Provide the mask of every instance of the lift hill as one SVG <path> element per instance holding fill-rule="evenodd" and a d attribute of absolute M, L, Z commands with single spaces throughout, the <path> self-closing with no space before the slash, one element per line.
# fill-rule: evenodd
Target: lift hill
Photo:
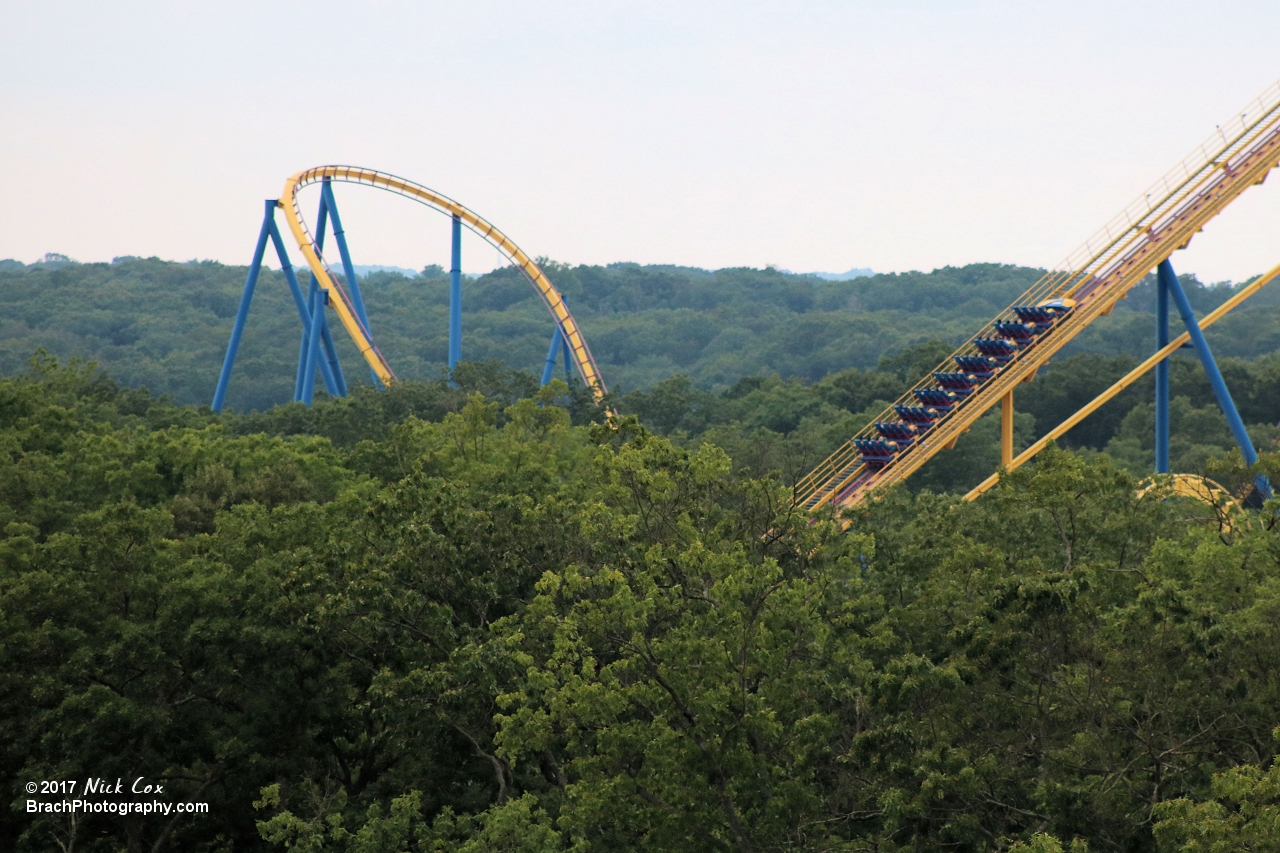
<path fill-rule="evenodd" d="M 942 450 L 954 447 L 957 438 L 998 402 L 1003 405 L 1002 456 L 1006 466 L 1012 461 L 1013 390 L 1019 383 L 1032 380 L 1041 366 L 1097 318 L 1110 313 L 1116 302 L 1158 265 L 1163 294 L 1173 271 L 1167 260 L 1247 188 L 1263 182 L 1270 170 L 1280 165 L 1280 86 L 1277 82 L 1079 248 L 1058 269 L 1047 274 L 960 347 L 954 354 L 796 484 L 796 499 L 805 509 L 854 506 L 872 491 L 902 481 Z M 1201 354 L 1207 369 L 1213 364 L 1206 347 Z M 1184 297 L 1173 276 L 1174 298 Z"/>

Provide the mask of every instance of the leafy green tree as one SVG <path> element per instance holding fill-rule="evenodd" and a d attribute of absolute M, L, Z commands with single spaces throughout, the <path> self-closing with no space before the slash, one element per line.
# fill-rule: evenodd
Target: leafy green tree
<path fill-rule="evenodd" d="M 559 572 L 545 574 L 528 609 L 504 629 L 527 643 L 525 684 L 501 697 L 501 753 L 515 763 L 553 760 L 561 775 L 551 800 L 560 803 L 560 824 L 571 838 L 614 849 L 756 849 L 823 835 L 825 746 L 838 727 L 829 710 L 840 700 L 825 677 L 843 588 L 854 566 L 852 559 L 802 556 L 829 535 L 830 527 L 808 528 L 775 487 L 755 481 L 733 482 L 727 457 L 709 446 L 689 455 L 641 433 L 602 462 L 604 504 L 579 520 L 591 548 Z M 852 550 L 868 543 L 854 536 L 841 544 Z"/>
<path fill-rule="evenodd" d="M 258 415 L 221 417 L 115 384 L 94 368 L 37 357 L 31 372 L 0 383 L 0 778 L 12 791 L 28 779 L 148 776 L 176 798 L 210 802 L 210 813 L 177 820 L 31 817 L 13 806 L 0 817 L 5 849 L 416 851 L 688 850 L 1049 851 L 1267 848 L 1275 803 L 1272 767 L 1280 669 L 1277 502 L 1226 516 L 1154 489 L 1106 455 L 1050 449 L 972 504 L 954 495 L 996 449 L 994 418 L 977 422 L 953 460 L 836 518 L 801 513 L 786 485 L 806 454 L 838 442 L 878 412 L 878 402 L 855 413 L 831 401 L 832 385 L 763 376 L 718 393 L 676 380 L 635 398 L 672 429 L 667 439 L 625 413 L 591 424 L 572 389 L 481 363 L 459 373 L 457 388 L 427 382 Z M 1225 451 L 1207 469 L 1234 489 L 1262 474 L 1280 482 L 1280 458 L 1267 452 L 1251 471 Z M 1187 396 L 1175 427 L 1190 432 L 1213 415 Z M 1119 430 L 1141 441 L 1140 411 Z"/>
<path fill-rule="evenodd" d="M 1187 798 L 1179 798 L 1162 803 L 1154 810 L 1158 821 L 1153 829 L 1161 850 L 1170 853 L 1269 853 L 1280 850 L 1280 764 L 1273 760 L 1268 770 L 1249 763 L 1214 774 L 1210 799 L 1197 803 Z"/>

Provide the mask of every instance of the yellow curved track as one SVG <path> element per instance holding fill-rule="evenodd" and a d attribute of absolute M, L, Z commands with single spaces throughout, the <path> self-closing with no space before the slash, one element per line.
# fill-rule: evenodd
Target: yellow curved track
<path fill-rule="evenodd" d="M 1241 503 L 1227 489 L 1208 477 L 1188 474 L 1171 474 L 1147 481 L 1138 492 L 1139 498 L 1155 490 L 1165 493 L 1194 499 L 1208 505 L 1238 512 L 1242 511 Z"/>
<path fill-rule="evenodd" d="M 1175 250 L 1185 247 L 1196 233 L 1249 187 L 1261 183 L 1280 162 L 1280 86 L 1279 82 L 1220 126 L 1217 132 L 1075 252 L 1057 269 L 1050 272 L 964 344 L 934 371 L 955 371 L 955 356 L 977 355 L 977 339 L 999 337 L 996 321 L 1018 321 L 1013 306 L 1038 305 L 1050 300 L 1073 300 L 1074 308 L 975 390 L 885 466 L 874 469 L 864 464 L 854 441 L 878 436 L 873 424 L 857 434 L 795 485 L 797 503 L 811 511 L 827 505 L 845 507 L 857 504 L 874 491 L 902 481 L 940 451 L 953 447 L 959 435 L 1021 382 L 1030 381 L 1049 358 L 1100 316 L 1110 313 L 1118 300 Z M 918 405 L 915 391 L 941 388 L 932 373 L 896 401 L 898 405 Z M 889 422 L 902 420 L 892 405 L 874 421 Z"/>
<path fill-rule="evenodd" d="M 1136 494 L 1139 498 L 1154 492 L 1159 498 L 1177 496 L 1191 499 L 1213 510 L 1220 533 L 1236 533 L 1242 528 L 1252 528 L 1251 519 L 1241 502 L 1224 487 L 1208 477 L 1188 474 L 1159 475 L 1145 482 Z"/>
<path fill-rule="evenodd" d="M 361 322 L 346 291 L 341 287 L 316 246 L 300 209 L 297 194 L 303 187 L 326 180 L 361 184 L 401 195 L 445 213 L 458 216 L 463 223 L 493 246 L 515 265 L 535 288 L 567 339 L 577 371 L 597 402 L 603 398 L 606 388 L 598 368 L 577 323 L 568 309 L 560 293 L 534 261 L 493 225 L 448 197 L 405 179 L 373 170 L 349 166 L 332 165 L 317 167 L 295 174 L 287 180 L 279 203 L 291 231 L 320 287 L 337 296 L 330 301 L 342 324 L 376 375 L 385 383 L 394 382 L 396 377 Z"/>

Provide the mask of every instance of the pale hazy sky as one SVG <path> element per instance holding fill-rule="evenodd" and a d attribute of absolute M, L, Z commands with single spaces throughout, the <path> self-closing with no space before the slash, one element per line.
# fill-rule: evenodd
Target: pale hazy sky
<path fill-rule="evenodd" d="M 548 3 L 306 2 L 0 2 L 0 255 L 31 262 L 49 250 L 96 262 L 122 254 L 247 263 L 260 221 L 262 199 L 276 196 L 288 174 L 317 164 L 346 163 L 397 173 L 452 196 L 495 223 L 531 254 L 579 264 L 627 260 L 712 267 L 773 264 L 795 270 L 923 270 L 981 260 L 1052 266 L 1278 77 L 1279 2 L 748 2 Z M 376 190 L 338 187 L 356 262 L 413 266 L 447 262 L 447 230 L 442 218 Z M 1280 262 L 1280 177 L 1247 194 L 1173 260 L 1207 280 L 1240 279 Z M 463 266 L 478 271 L 495 265 L 494 251 L 468 244 Z"/>

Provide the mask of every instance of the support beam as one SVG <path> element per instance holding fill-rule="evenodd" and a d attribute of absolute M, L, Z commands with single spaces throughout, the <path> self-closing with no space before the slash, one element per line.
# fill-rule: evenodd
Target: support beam
<path fill-rule="evenodd" d="M 313 292 L 310 305 L 311 311 L 311 332 L 308 336 L 308 348 L 305 356 L 307 363 L 303 375 L 303 383 L 301 399 L 309 408 L 313 402 L 315 373 L 320 350 L 319 342 L 321 337 L 319 331 L 324 322 L 323 313 L 327 300 L 327 292 L 317 287 Z"/>
<path fill-rule="evenodd" d="M 278 202 L 274 199 L 265 200 L 264 217 L 243 292 L 211 407 L 214 412 L 220 413 L 223 407 L 226 393 L 247 316 L 260 271 L 267 241 L 271 233 L 274 221 L 274 212 Z"/>
<path fill-rule="evenodd" d="M 1246 465 L 1251 466 L 1257 462 L 1257 454 L 1232 398 L 1218 368 L 1194 313 L 1169 261 L 1165 260 L 1158 266 L 1157 273 L 1173 300 L 1186 327 L 1197 354 L 1205 370 L 1220 407 L 1241 450 Z M 1271 490 L 1265 478 L 1260 476 L 1258 480 L 1258 489 L 1269 498 Z"/>
<path fill-rule="evenodd" d="M 338 247 L 347 290 L 367 337 L 372 340 L 371 330 L 358 281 L 345 237 L 345 233 L 332 191 L 330 179 L 325 177 L 322 186 L 322 200 L 332 220 L 332 231 Z"/>
<path fill-rule="evenodd" d="M 553 333 L 540 384 L 544 386 L 551 381 L 559 351 L 563 349 L 565 356 L 566 375 L 569 371 L 570 351 L 561 329 L 557 323 Z"/>
<path fill-rule="evenodd" d="M 326 389 L 331 396 L 347 396 L 348 390 L 343 373 L 340 366 L 336 349 L 326 314 L 322 311 L 321 341 L 324 357 L 320 362 L 320 369 L 325 381 Z"/>
<path fill-rule="evenodd" d="M 541 386 L 545 386 L 551 379 L 553 375 L 556 362 L 561 343 L 561 337 L 558 325 L 553 332 L 540 383 Z"/>
<path fill-rule="evenodd" d="M 305 373 L 308 364 L 309 338 L 311 331 L 312 301 L 318 286 L 318 279 L 313 271 L 309 278 L 308 290 L 302 310 L 304 314 L 303 331 L 300 347 L 295 382 L 294 403 L 302 400 L 305 381 Z M 327 199 L 322 191 L 317 214 L 317 223 L 314 241 L 317 253 L 322 255 L 328 226 L 329 211 Z"/>
<path fill-rule="evenodd" d="M 1011 389 L 1002 397 L 1001 412 L 1001 465 L 1006 468 L 1012 463 L 1014 456 L 1014 438 L 1013 434 L 1014 420 L 1014 407 L 1013 390 Z"/>
<path fill-rule="evenodd" d="M 1156 363 L 1155 371 L 1155 473 L 1166 474 L 1170 472 L 1169 449 L 1170 432 L 1169 413 L 1169 377 L 1170 363 L 1167 357 Z M 1156 350 L 1160 350 L 1169 344 L 1168 307 L 1169 292 L 1163 277 L 1157 275 Z"/>
<path fill-rule="evenodd" d="M 306 298 L 304 323 L 295 378 L 294 402 L 299 402 L 305 399 L 304 390 L 306 386 L 308 369 L 314 369 L 314 363 L 310 358 L 312 334 L 315 330 L 312 320 L 314 312 L 314 300 L 319 288 L 314 274 L 310 282 Z"/>
<path fill-rule="evenodd" d="M 366 337 L 372 344 L 373 338 L 358 280 L 345 237 L 345 233 L 332 190 L 330 179 L 326 176 L 323 180 L 321 191 L 322 198 L 321 203 L 331 219 L 334 238 L 338 247 L 347 293 Z M 326 352 L 333 348 L 327 320 L 324 325 L 326 337 Z M 372 381 L 375 387 L 381 389 L 383 384 L 376 373 L 370 368 Z M 316 245 L 322 252 L 323 246 L 323 239 L 319 238 Z"/>
<path fill-rule="evenodd" d="M 1171 355 L 1190 340 L 1190 333 L 1185 331 L 1119 380 L 1088 404 L 1039 439 L 1016 457 L 1006 470 L 1012 471 L 1029 461 L 1049 444 L 1062 436 L 1092 413 L 1150 371 L 1157 363 Z M 1280 275 L 1280 264 L 1247 285 L 1203 319 L 1200 323 L 1200 329 L 1208 328 Z M 966 495 L 965 500 L 974 500 L 997 484 L 1000 476 L 998 472 L 990 476 Z"/>
<path fill-rule="evenodd" d="M 279 260 L 303 328 L 304 340 L 309 331 L 311 322 L 306 298 L 303 294 L 283 241 L 273 220 L 271 224 L 271 238 Z M 331 396 L 346 396 L 348 392 L 343 373 L 326 323 L 322 333 L 321 342 L 325 349 L 326 359 L 319 364 L 327 389 Z M 295 401 L 300 396 L 300 382 L 295 382 Z M 299 360 L 300 366 L 303 359 L 301 352 Z"/>
<path fill-rule="evenodd" d="M 320 328 L 320 342 L 326 356 L 320 366 L 327 390 L 331 396 L 347 396 L 347 386 L 339 364 L 336 350 L 327 321 Z M 307 362 L 308 336 L 311 325 L 309 304 L 312 294 L 319 286 L 316 276 L 311 273 L 307 296 L 303 299 L 300 289 L 295 297 L 304 330 L 300 350 L 295 385 L 294 402 L 301 401 L 303 397 L 304 372 Z M 317 217 L 317 227 L 315 241 L 317 251 L 322 254 L 331 210 L 330 199 L 322 192 Z"/>
<path fill-rule="evenodd" d="M 449 332 L 448 367 L 451 374 L 460 360 L 461 352 L 461 336 L 462 332 L 461 317 L 461 217 L 455 213 L 452 218 L 450 289 L 449 315 L 450 319 Z"/>
<path fill-rule="evenodd" d="M 346 396 L 347 388 L 324 310 L 319 313 L 317 344 L 322 350 L 325 358 L 311 355 L 313 349 L 312 332 L 316 327 L 314 310 L 311 302 L 319 291 L 315 276 L 311 276 L 310 295 L 304 297 L 284 243 L 274 219 L 274 211 L 279 205 L 276 199 L 265 200 L 264 219 L 233 329 L 231 338 L 211 407 L 217 412 L 221 412 L 234 363 L 265 253 L 267 241 L 272 241 L 302 325 L 302 335 L 295 386 L 294 399 L 310 401 L 314 386 L 314 370 L 319 369 L 330 396 Z M 318 221 L 318 245 L 322 247 L 330 207 L 322 197 Z M 308 368 L 313 372 L 309 382 L 305 374 Z M 327 302 L 322 293 L 319 300 L 322 307 Z"/>
<path fill-rule="evenodd" d="M 319 319 L 320 323 L 320 337 L 321 353 L 317 360 L 317 366 L 325 383 L 326 389 L 330 396 L 346 396 L 345 378 L 342 374 L 338 361 L 326 312 L 321 311 Z"/>

